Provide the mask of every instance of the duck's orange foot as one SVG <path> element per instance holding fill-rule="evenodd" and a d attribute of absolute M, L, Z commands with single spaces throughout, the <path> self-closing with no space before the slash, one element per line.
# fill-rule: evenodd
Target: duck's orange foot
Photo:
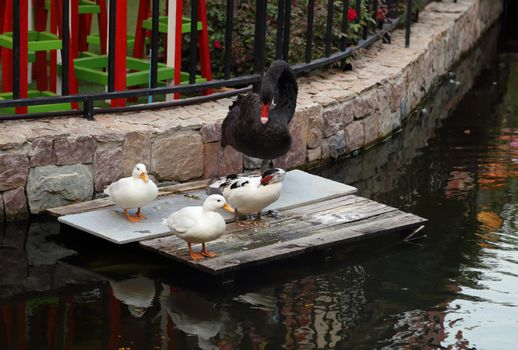
<path fill-rule="evenodd" d="M 212 258 L 217 256 L 217 254 L 213 252 L 206 251 L 202 251 L 201 253 L 204 257 L 208 257 Z"/>
<path fill-rule="evenodd" d="M 147 217 L 141 213 L 141 211 L 139 207 L 136 213 L 136 217 L 140 219 L 140 220 L 147 219 Z"/>
<path fill-rule="evenodd" d="M 196 261 L 197 260 L 203 259 L 205 257 L 202 254 L 191 251 L 190 254 L 191 258 Z"/>
<path fill-rule="evenodd" d="M 128 209 L 124 209 L 124 213 L 127 220 L 133 223 L 136 223 L 141 221 L 141 218 L 140 218 L 136 216 L 132 216 L 128 213 Z"/>

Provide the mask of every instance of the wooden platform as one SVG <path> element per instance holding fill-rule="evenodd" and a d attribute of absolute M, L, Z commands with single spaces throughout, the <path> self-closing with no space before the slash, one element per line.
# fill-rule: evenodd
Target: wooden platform
<path fill-rule="evenodd" d="M 217 257 L 194 262 L 187 253 L 187 244 L 182 240 L 174 236 L 164 237 L 140 242 L 141 246 L 179 262 L 214 275 L 219 275 L 242 269 L 267 263 L 278 260 L 303 254 L 310 251 L 323 250 L 335 245 L 419 227 L 428 221 L 420 217 L 374 201 L 354 195 L 346 195 L 336 198 L 279 211 L 280 216 L 276 218 L 264 218 L 271 226 L 263 228 L 240 229 L 233 223 L 227 225 L 227 232 L 219 240 L 207 243 L 207 249 L 219 253 Z"/>
<path fill-rule="evenodd" d="M 60 222 L 118 244 L 124 244 L 158 237 L 170 234 L 169 229 L 162 224 L 162 219 L 168 217 L 171 213 L 184 207 L 201 205 L 207 196 L 204 190 L 208 182 L 203 182 L 194 187 L 188 187 L 171 193 L 174 189 L 162 189 L 163 194 L 155 201 L 142 209 L 147 219 L 135 224 L 130 222 L 125 219 L 121 208 L 115 208 L 109 199 L 105 199 L 99 202 L 101 208 L 90 207 L 90 211 L 71 212 L 70 208 L 52 209 L 53 213 L 60 211 L 67 214 L 58 218 Z M 356 188 L 320 177 L 298 170 L 292 170 L 286 174 L 280 198 L 264 211 L 271 210 L 285 209 L 305 203 L 312 203 L 356 192 Z M 229 221 L 233 220 L 233 215 L 222 211 L 222 215 Z"/>
<path fill-rule="evenodd" d="M 148 219 L 136 224 L 131 223 L 124 219 L 119 208 L 115 208 L 107 198 L 86 203 L 51 209 L 51 214 L 59 216 L 59 222 L 119 244 L 138 241 L 141 247 L 174 260 L 190 268 L 203 271 L 215 276 L 221 276 L 243 269 L 303 254 L 307 252 L 327 249 L 335 245 L 344 244 L 381 235 L 416 229 L 424 224 L 426 220 L 415 215 L 403 212 L 395 208 L 352 194 L 357 190 L 353 187 L 303 172 L 298 170 L 287 172 L 280 199 L 268 209 L 276 209 L 277 216 L 273 217 L 263 216 L 264 220 L 270 226 L 263 228 L 237 228 L 231 215 L 227 215 L 227 231 L 220 239 L 207 243 L 207 249 L 218 253 L 217 257 L 194 261 L 189 257 L 186 243 L 168 232 L 167 227 L 161 225 L 161 218 L 167 217 L 171 212 L 187 205 L 200 205 L 206 195 L 202 189 L 207 185 L 206 181 L 189 184 L 177 185 L 161 189 L 159 199 L 145 209 L 144 213 Z"/>

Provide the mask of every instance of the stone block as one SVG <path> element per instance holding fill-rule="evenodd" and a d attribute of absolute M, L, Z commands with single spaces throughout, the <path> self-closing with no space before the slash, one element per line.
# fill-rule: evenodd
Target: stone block
<path fill-rule="evenodd" d="M 52 139 L 40 138 L 33 141 L 30 146 L 28 154 L 30 161 L 30 166 L 35 167 L 49 165 L 53 163 L 53 143 Z"/>
<path fill-rule="evenodd" d="M 252 157 L 245 155 L 243 157 L 243 165 L 244 169 L 249 170 L 251 170 L 260 169 L 262 165 L 262 159 Z"/>
<path fill-rule="evenodd" d="M 345 131 L 347 143 L 347 147 L 349 151 L 353 151 L 359 149 L 364 145 L 365 139 L 364 129 L 363 125 L 363 121 L 359 120 L 360 121 L 355 121 L 346 126 Z"/>
<path fill-rule="evenodd" d="M 309 163 L 313 162 L 322 158 L 322 148 L 320 147 L 319 147 L 312 149 L 308 149 L 307 152 L 306 157 L 306 161 Z"/>
<path fill-rule="evenodd" d="M 210 143 L 204 144 L 204 159 L 203 178 L 211 178 L 214 176 L 225 176 L 231 174 L 241 173 L 243 169 L 243 155 L 231 146 L 225 147 L 224 154 L 220 164 L 218 174 L 215 173 L 217 161 L 219 156 L 219 152 L 221 147 L 219 142 L 214 142 Z"/>
<path fill-rule="evenodd" d="M 216 142 L 221 140 L 221 132 L 222 122 L 220 121 L 211 121 L 204 125 L 200 130 L 200 132 L 202 136 L 203 143 L 211 143 Z"/>
<path fill-rule="evenodd" d="M 371 144 L 378 140 L 381 136 L 380 129 L 380 114 L 373 114 L 363 120 L 364 140 L 364 144 L 367 145 Z"/>
<path fill-rule="evenodd" d="M 27 203 L 25 193 L 24 186 L 16 189 L 7 191 L 3 193 L 3 203 L 5 211 L 5 219 L 8 221 L 13 221 L 26 218 L 28 215 Z"/>
<path fill-rule="evenodd" d="M 361 119 L 371 114 L 376 110 L 376 106 L 377 98 L 375 89 L 371 89 L 363 93 L 353 100 L 353 109 L 354 119 Z"/>
<path fill-rule="evenodd" d="M 287 154 L 274 160 L 274 166 L 286 169 L 292 168 L 301 165 L 305 163 L 307 143 L 308 133 L 308 114 L 310 113 L 310 109 L 305 109 L 298 111 L 296 111 L 289 125 L 289 129 L 292 137 L 292 143 L 291 148 Z"/>
<path fill-rule="evenodd" d="M 58 166 L 52 165 L 30 169 L 26 190 L 29 204 L 30 212 L 36 214 L 43 212 L 45 209 L 88 200 L 92 199 L 93 191 L 93 179 L 90 165 L 77 164 L 76 165 Z"/>
<path fill-rule="evenodd" d="M 323 135 L 324 124 L 323 119 L 323 109 L 320 105 L 319 108 L 314 108 L 311 110 L 315 112 L 308 113 L 308 130 L 307 143 L 307 147 L 311 149 L 319 147 L 322 141 Z"/>
<path fill-rule="evenodd" d="M 123 176 L 130 176 L 135 165 L 139 163 L 145 164 L 149 171 L 151 160 L 151 133 L 136 131 L 126 134 L 122 148 L 122 164 Z"/>
<path fill-rule="evenodd" d="M 29 165 L 29 160 L 25 154 L 13 153 L 8 153 L 4 154 L 0 154 L 0 191 L 4 191 L 24 186 L 26 182 Z"/>
<path fill-rule="evenodd" d="M 93 170 L 94 180 L 94 187 L 95 191 L 99 192 L 103 191 L 106 186 L 121 178 L 123 175 L 123 170 L 122 166 L 123 162 L 122 154 L 123 154 L 121 143 L 99 143 L 94 154 Z M 132 171 L 135 164 L 131 168 Z"/>
<path fill-rule="evenodd" d="M 54 149 L 55 165 L 64 165 L 84 163 L 92 163 L 93 156 L 95 148 L 95 143 L 93 138 L 89 136 L 79 136 L 75 137 L 62 137 L 54 139 Z"/>
<path fill-rule="evenodd" d="M 340 130 L 337 134 L 327 139 L 328 146 L 329 150 L 329 157 L 335 159 L 336 159 L 346 154 L 347 149 L 346 146 L 346 138 L 344 130 Z"/>
<path fill-rule="evenodd" d="M 154 141 L 151 151 L 151 171 L 160 181 L 167 180 L 172 180 L 185 181 L 203 176 L 203 171 L 204 159 L 202 138 L 199 132 L 193 131 L 179 131 L 169 135 L 161 135 Z"/>
<path fill-rule="evenodd" d="M 1 223 L 5 221 L 5 213 L 4 208 L 3 197 L 1 193 L 0 195 L 0 223 Z"/>
<path fill-rule="evenodd" d="M 17 149 L 21 148 L 27 140 L 25 134 L 25 130 L 21 127 L 17 127 L 12 130 L 0 130 L 0 150 L 4 150 Z"/>
<path fill-rule="evenodd" d="M 329 137 L 335 134 L 346 125 L 353 120 L 352 105 L 352 99 L 343 103 L 334 105 L 328 108 L 325 108 L 323 112 L 323 127 L 324 137 Z"/>
<path fill-rule="evenodd" d="M 330 158 L 329 145 L 328 141 L 326 140 L 322 140 L 321 147 L 321 157 L 322 159 L 326 159 Z"/>

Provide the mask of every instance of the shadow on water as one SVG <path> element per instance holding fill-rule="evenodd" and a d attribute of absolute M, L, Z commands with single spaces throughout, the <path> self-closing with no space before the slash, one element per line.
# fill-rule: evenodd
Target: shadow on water
<path fill-rule="evenodd" d="M 122 248 L 71 232 L 60 232 L 55 220 L 9 224 L 0 233 L 0 349 L 119 349 L 191 349 L 366 348 L 514 348 L 518 300 L 518 207 L 516 203 L 518 189 L 518 57 L 508 55 L 495 62 L 498 28 L 495 28 L 424 104 L 417 115 L 411 117 L 400 132 L 379 146 L 314 172 L 332 179 L 358 186 L 362 195 L 428 218 L 427 238 L 408 244 L 380 241 L 352 250 L 346 247 L 327 253 L 290 261 L 243 275 L 235 288 L 216 291 L 214 285 L 134 246 Z M 476 73 L 482 72 L 471 91 Z"/>

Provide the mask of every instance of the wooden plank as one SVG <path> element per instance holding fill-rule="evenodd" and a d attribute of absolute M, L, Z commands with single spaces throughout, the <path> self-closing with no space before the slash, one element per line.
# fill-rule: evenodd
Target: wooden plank
<path fill-rule="evenodd" d="M 330 246 L 348 241 L 352 242 L 363 237 L 374 237 L 373 233 L 379 235 L 419 226 L 423 224 L 426 220 L 411 214 L 404 213 L 398 210 L 394 210 L 377 216 L 372 220 L 366 220 L 345 224 L 337 225 L 333 227 L 323 226 L 308 235 L 294 235 L 291 240 L 287 237 L 280 237 L 277 241 L 267 245 L 250 248 L 244 245 L 241 249 L 230 252 L 220 242 L 219 247 L 210 246 L 212 251 L 221 253 L 218 257 L 197 262 L 192 261 L 187 255 L 185 248 L 171 252 L 164 247 L 158 247 L 158 252 L 168 257 L 186 264 L 197 269 L 216 275 L 285 258 L 292 257 L 303 254 L 309 251 L 326 249 Z M 145 247 L 149 241 L 140 243 Z"/>
<path fill-rule="evenodd" d="M 381 204 L 356 196 L 347 196 L 340 202 L 331 199 L 329 206 L 325 206 L 319 211 L 313 212 L 313 217 L 302 218 L 307 212 L 298 213 L 290 210 L 289 214 L 274 218 L 264 218 L 264 221 L 271 226 L 259 229 L 257 228 L 240 228 L 233 224 L 227 225 L 227 232 L 217 241 L 210 243 L 211 249 L 219 253 L 228 253 L 236 250 L 240 250 L 244 245 L 248 250 L 258 245 L 267 245 L 276 241 L 281 233 L 284 239 L 289 239 L 291 235 L 300 235 L 299 230 L 306 227 L 310 227 L 314 229 L 325 226 L 329 227 L 329 223 L 316 224 L 314 219 L 318 219 L 318 215 L 332 214 L 333 210 L 337 210 L 344 214 L 363 208 L 353 219 L 365 218 L 385 211 L 391 210 L 391 208 Z M 155 239 L 143 241 L 143 245 L 153 245 L 156 240 L 161 249 L 171 254 L 184 255 L 185 242 L 173 235 Z"/>
<path fill-rule="evenodd" d="M 414 215 L 405 213 L 395 208 L 353 195 L 349 195 L 339 199 L 332 199 L 318 204 L 308 205 L 298 208 L 281 211 L 281 217 L 267 220 L 271 226 L 263 229 L 237 229 L 233 223 L 227 227 L 227 233 L 218 240 L 208 244 L 209 249 L 219 254 L 216 258 L 195 262 L 187 255 L 186 242 L 174 236 L 164 237 L 140 242 L 141 246 L 188 265 L 215 275 L 223 273 L 243 267 L 247 264 L 260 264 L 286 257 L 304 253 L 309 248 L 295 242 L 304 242 L 317 245 L 311 249 L 324 249 L 327 245 L 348 240 L 356 237 L 390 232 L 416 226 L 426 221 Z M 312 206 L 314 211 L 308 211 Z"/>
<path fill-rule="evenodd" d="M 75 214 L 98 209 L 115 205 L 108 197 L 84 202 L 78 203 L 47 209 L 47 211 L 50 215 L 58 217 L 61 216 Z M 165 186 L 159 188 L 159 198 L 165 196 L 182 193 L 205 188 L 210 181 L 205 179 L 196 181 Z"/>
<path fill-rule="evenodd" d="M 203 270 L 215 275 L 229 272 L 237 269 L 241 269 L 245 267 L 254 266 L 290 257 L 293 257 L 307 253 L 311 251 L 323 250 L 338 244 L 346 242 L 353 242 L 368 236 L 373 237 L 373 234 L 380 235 L 398 231 L 422 225 L 426 220 L 411 214 L 395 211 L 383 215 L 379 217 L 373 222 L 363 223 L 360 229 L 354 225 L 341 225 L 332 230 L 327 228 L 315 234 L 297 239 L 275 243 L 269 246 L 263 247 L 248 251 L 243 251 L 232 254 L 222 256 L 217 259 L 206 260 L 203 266 Z"/>

